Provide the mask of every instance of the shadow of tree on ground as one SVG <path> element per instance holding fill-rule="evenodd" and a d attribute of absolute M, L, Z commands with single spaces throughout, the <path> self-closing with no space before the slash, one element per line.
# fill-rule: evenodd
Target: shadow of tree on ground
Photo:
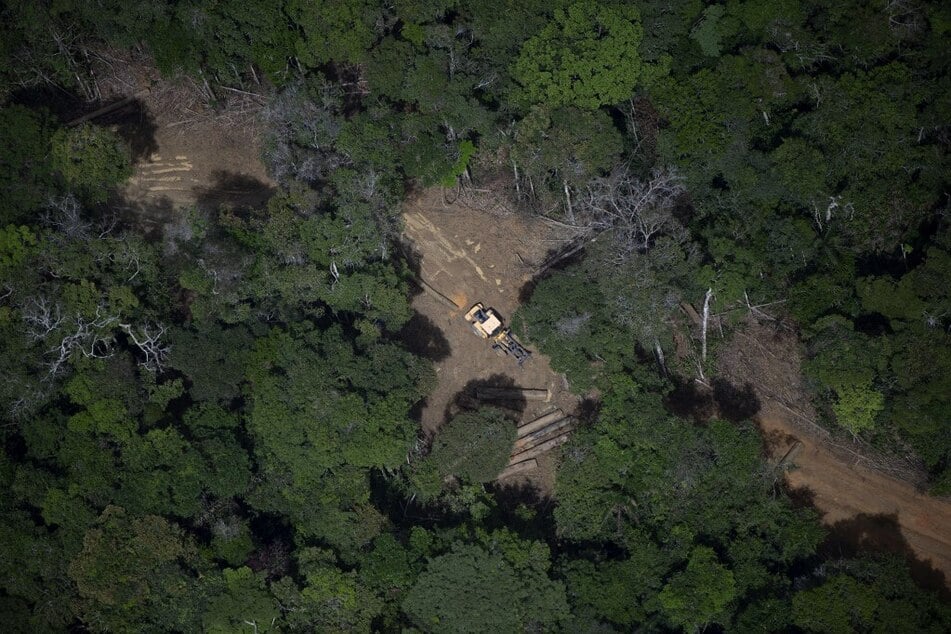
<path fill-rule="evenodd" d="M 519 389 L 513 378 L 502 374 L 495 374 L 483 379 L 475 379 L 467 382 L 459 392 L 449 401 L 444 413 L 444 423 L 460 411 L 477 409 L 481 407 L 495 407 L 501 410 L 510 418 L 516 421 L 520 420 L 528 401 L 522 396 L 515 396 L 503 399 L 497 398 L 490 399 L 477 397 L 480 388 Z"/>
<path fill-rule="evenodd" d="M 413 315 L 400 331 L 399 336 L 407 350 L 419 357 L 424 358 L 435 363 L 443 360 L 450 356 L 452 350 L 449 342 L 439 327 L 429 318 L 421 313 L 414 311 Z"/>
<path fill-rule="evenodd" d="M 715 378 L 713 382 L 713 397 L 720 417 L 733 422 L 752 419 L 761 410 L 761 404 L 752 384 L 747 381 L 741 388 L 722 378 Z"/>
<path fill-rule="evenodd" d="M 118 135 L 128 144 L 131 152 L 131 158 L 134 163 L 148 158 L 158 150 L 158 146 L 155 135 L 158 128 L 154 118 L 140 99 L 135 99 L 126 104 L 93 120 L 95 124 L 105 126 L 114 126 Z"/>
<path fill-rule="evenodd" d="M 862 553 L 892 554 L 901 556 L 906 560 L 912 577 L 917 584 L 929 590 L 936 592 L 946 601 L 951 599 L 951 592 L 947 587 L 944 573 L 934 567 L 929 561 L 920 559 L 910 546 L 902 533 L 896 514 L 861 514 L 836 522 L 829 527 L 829 535 L 821 547 L 821 553 L 831 557 L 853 557 Z"/>
<path fill-rule="evenodd" d="M 198 208 L 213 211 L 218 209 L 222 206 L 237 210 L 258 209 L 264 206 L 271 197 L 276 192 L 275 188 L 255 178 L 242 174 L 224 171 L 217 171 L 213 174 L 214 182 L 209 186 L 199 186 L 194 189 Z"/>

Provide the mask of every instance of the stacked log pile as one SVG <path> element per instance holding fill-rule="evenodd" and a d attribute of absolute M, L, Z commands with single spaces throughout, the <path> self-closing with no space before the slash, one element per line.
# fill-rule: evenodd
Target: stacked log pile
<path fill-rule="evenodd" d="M 509 465 L 500 475 L 499 479 L 527 471 L 537 467 L 537 458 L 543 454 L 567 442 L 570 432 L 575 428 L 575 420 L 557 409 L 518 427 L 515 443 Z"/>

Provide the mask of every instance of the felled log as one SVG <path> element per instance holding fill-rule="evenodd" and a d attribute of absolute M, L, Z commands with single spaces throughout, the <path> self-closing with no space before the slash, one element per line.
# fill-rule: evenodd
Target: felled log
<path fill-rule="evenodd" d="M 570 436 L 570 430 L 563 434 L 517 454 L 511 457 L 509 464 L 511 465 L 537 457 L 567 442 Z"/>
<path fill-rule="evenodd" d="M 801 441 L 796 440 L 775 467 L 777 470 L 784 469 L 794 462 L 803 449 L 804 445 Z"/>
<path fill-rule="evenodd" d="M 565 430 L 573 425 L 573 419 L 569 418 L 563 418 L 541 429 L 516 440 L 514 447 L 514 453 L 516 453 L 527 450 L 554 436 L 559 435 Z"/>
<path fill-rule="evenodd" d="M 455 403 L 460 407 L 471 410 L 477 410 L 484 406 L 482 402 L 468 394 L 462 393 L 455 398 Z M 499 404 L 493 404 L 493 407 L 502 411 L 506 416 L 515 420 L 519 420 L 522 414 L 519 410 Z"/>
<path fill-rule="evenodd" d="M 538 465 L 536 459 L 530 459 L 514 464 L 507 467 L 501 472 L 497 478 L 499 480 L 521 473 L 535 469 Z"/>
<path fill-rule="evenodd" d="M 518 400 L 547 401 L 551 398 L 548 389 L 524 388 L 490 387 L 486 386 L 476 388 L 476 397 L 483 400 Z"/>
<path fill-rule="evenodd" d="M 521 438 L 527 435 L 545 427 L 551 423 L 561 419 L 565 416 L 559 408 L 534 420 L 519 426 L 517 433 L 517 438 Z"/>

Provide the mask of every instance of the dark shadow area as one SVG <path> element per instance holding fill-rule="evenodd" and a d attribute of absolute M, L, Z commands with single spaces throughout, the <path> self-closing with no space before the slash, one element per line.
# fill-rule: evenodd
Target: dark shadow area
<path fill-rule="evenodd" d="M 401 256 L 400 260 L 404 263 L 411 276 L 410 300 L 425 291 L 419 281 L 421 278 L 421 254 L 412 244 L 409 240 L 402 236 L 393 241 L 398 251 Z"/>
<path fill-rule="evenodd" d="M 406 323 L 399 333 L 399 337 L 404 344 L 405 348 L 415 355 L 433 362 L 438 362 L 448 357 L 451 353 L 450 343 L 441 330 L 433 321 L 423 314 L 414 311 L 413 317 Z"/>
<path fill-rule="evenodd" d="M 128 103 L 99 117 L 89 120 L 93 123 L 103 126 L 114 126 L 118 135 L 125 140 L 130 149 L 132 162 L 138 162 L 149 157 L 159 149 L 155 137 L 157 129 L 154 118 L 148 111 L 144 103 L 139 99 L 134 99 Z"/>
<path fill-rule="evenodd" d="M 519 290 L 518 301 L 520 305 L 528 302 L 538 284 L 555 273 L 582 261 L 584 257 L 583 243 L 572 241 L 549 251 L 541 264 L 537 267 L 537 271 L 529 281 L 525 282 Z"/>
<path fill-rule="evenodd" d="M 716 415 L 717 405 L 712 391 L 706 387 L 688 379 L 674 381 L 674 389 L 664 398 L 664 404 L 668 411 L 682 418 L 691 419 L 696 423 L 705 423 Z"/>
<path fill-rule="evenodd" d="M 280 516 L 268 513 L 260 513 L 251 518 L 251 527 L 257 548 L 251 553 L 246 563 L 253 571 L 258 572 L 264 571 L 270 581 L 287 575 L 292 569 L 291 555 L 294 541 L 292 531 L 286 519 Z"/>
<path fill-rule="evenodd" d="M 196 187 L 194 191 L 198 207 L 210 211 L 215 211 L 223 206 L 236 210 L 258 209 L 264 206 L 275 192 L 275 188 L 255 178 L 241 174 L 224 171 L 215 171 L 213 175 L 214 181 L 211 187 Z"/>
<path fill-rule="evenodd" d="M 893 333 L 890 320 L 884 316 L 878 313 L 864 313 L 854 318 L 853 322 L 855 330 L 864 334 L 871 336 L 877 336 L 888 335 Z"/>
<path fill-rule="evenodd" d="M 163 228 L 178 216 L 171 200 L 164 196 L 148 203 L 130 200 L 117 196 L 110 200 L 99 212 L 103 218 L 102 222 L 107 222 L 106 218 L 113 214 L 118 226 L 130 228 L 151 242 L 161 242 L 164 237 Z"/>
<path fill-rule="evenodd" d="M 785 491 L 791 502 L 793 507 L 797 509 L 807 509 L 816 510 L 815 497 L 814 492 L 807 487 L 791 488 L 785 484 L 785 480 L 780 480 Z M 795 468 L 795 466 L 790 468 Z"/>
<path fill-rule="evenodd" d="M 49 84 L 20 88 L 11 93 L 7 101 L 11 104 L 21 105 L 34 110 L 46 110 L 62 122 L 67 122 L 90 111 L 95 110 L 97 106 L 88 104 L 75 94 Z"/>
<path fill-rule="evenodd" d="M 741 388 L 722 378 L 715 378 L 713 382 L 713 397 L 720 417 L 735 423 L 753 418 L 760 410 L 761 404 L 751 383 L 747 382 Z"/>
<path fill-rule="evenodd" d="M 944 573 L 936 569 L 927 561 L 919 559 L 903 536 L 895 514 L 859 514 L 854 517 L 837 522 L 831 526 L 829 536 L 820 548 L 820 552 L 829 557 L 854 557 L 862 553 L 878 553 L 899 555 L 906 560 L 913 580 L 922 587 L 937 593 L 946 601 L 951 599 L 951 592 L 947 588 Z"/>
<path fill-rule="evenodd" d="M 516 390 L 521 389 L 510 376 L 496 374 L 487 378 L 471 380 L 451 399 L 444 412 L 444 423 L 462 410 L 472 410 L 487 406 L 496 407 L 515 420 L 519 420 L 527 405 L 527 401 L 524 396 L 516 395 L 501 397 L 497 396 L 489 397 L 484 392 L 480 397 L 480 390 Z"/>
<path fill-rule="evenodd" d="M 51 86 L 41 86 L 21 89 L 13 92 L 10 97 L 10 102 L 37 110 L 47 110 L 64 124 L 85 122 L 105 127 L 114 127 L 117 133 L 130 146 L 132 162 L 136 162 L 149 156 L 157 150 L 155 135 L 157 128 L 154 119 L 141 99 L 118 98 L 109 102 L 86 102 L 70 92 Z M 100 110 L 108 110 L 99 116 L 93 116 L 83 121 L 77 121 L 84 117 L 93 114 Z M 118 106 L 113 110 L 107 109 L 114 104 Z"/>
<path fill-rule="evenodd" d="M 408 298 L 411 303 L 416 296 L 426 293 L 435 301 L 442 304 L 451 309 L 468 309 L 468 307 L 457 306 L 452 300 L 424 281 L 422 276 L 421 263 L 422 255 L 413 245 L 411 241 L 402 238 L 395 241 L 396 246 L 401 256 L 400 260 L 405 264 L 408 274 L 409 288 L 410 292 Z"/>
<path fill-rule="evenodd" d="M 370 474 L 371 501 L 374 507 L 388 518 L 396 528 L 401 540 L 407 539 L 411 528 L 419 526 L 431 530 L 440 526 L 457 526 L 465 520 L 466 514 L 447 507 L 444 500 L 436 499 L 423 504 L 416 496 L 410 494 L 401 482 L 402 475 L 389 476 L 382 471 L 375 470 Z"/>
<path fill-rule="evenodd" d="M 554 521 L 553 510 L 555 505 L 552 499 L 541 496 L 537 487 L 530 483 L 522 481 L 510 484 L 495 482 L 487 486 L 498 504 L 495 520 L 499 527 L 507 527 L 517 530 L 520 535 L 549 542 L 552 546 Z"/>
<path fill-rule="evenodd" d="M 580 426 L 589 426 L 595 424 L 598 419 L 602 403 L 599 399 L 593 398 L 588 396 L 582 399 L 573 415 L 578 419 Z"/>
<path fill-rule="evenodd" d="M 420 400 L 412 406 L 407 415 L 418 425 L 422 425 L 422 413 L 426 408 L 428 404 L 428 397 Z"/>

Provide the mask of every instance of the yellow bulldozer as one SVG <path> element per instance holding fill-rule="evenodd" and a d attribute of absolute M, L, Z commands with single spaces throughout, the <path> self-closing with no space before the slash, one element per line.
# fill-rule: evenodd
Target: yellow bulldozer
<path fill-rule="evenodd" d="M 465 318 L 475 334 L 492 342 L 492 348 L 501 356 L 512 356 L 520 366 L 531 357 L 531 353 L 514 338 L 508 328 L 504 328 L 501 320 L 492 308 L 485 308 L 482 303 L 477 303 L 466 313 Z"/>

